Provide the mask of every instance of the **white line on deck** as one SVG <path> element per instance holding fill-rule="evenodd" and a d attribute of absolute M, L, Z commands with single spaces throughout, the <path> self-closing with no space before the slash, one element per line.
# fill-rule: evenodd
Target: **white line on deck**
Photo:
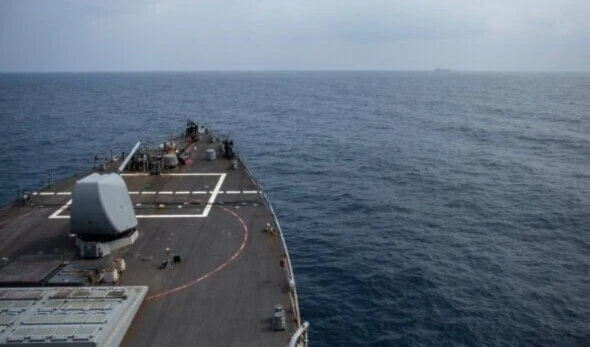
<path fill-rule="evenodd" d="M 213 191 L 130 191 L 129 195 L 150 195 L 161 194 L 165 195 L 178 194 L 186 195 L 191 194 L 211 194 L 202 213 L 198 214 L 139 214 L 135 216 L 138 218 L 202 218 L 207 217 L 215 201 L 218 194 L 257 194 L 262 192 L 255 190 L 248 190 L 240 191 L 236 190 L 222 191 L 220 190 L 227 175 L 228 174 L 223 173 L 171 173 L 161 175 L 166 176 L 220 176 Z M 69 219 L 70 215 L 62 215 L 60 214 L 71 205 L 72 201 L 71 199 L 52 214 L 49 218 L 52 219 Z M 71 192 L 34 192 L 33 195 L 43 195 L 47 196 L 56 195 L 71 195 Z M 122 174 L 122 176 L 147 176 L 150 174 L 136 173 L 131 174 Z"/>
<path fill-rule="evenodd" d="M 211 194 L 215 191 L 129 191 L 129 195 L 141 195 L 139 194 L 148 195 L 153 195 L 157 194 L 166 195 L 170 195 L 177 194 L 175 195 L 206 194 Z M 216 193 L 219 194 L 257 194 L 261 191 L 251 190 L 247 190 L 241 191 L 235 190 L 231 190 L 223 191 L 221 190 Z M 70 196 L 73 192 L 32 192 L 31 195 L 50 196 L 56 195 L 63 196 Z"/>
<path fill-rule="evenodd" d="M 159 175 L 162 176 L 216 176 L 227 175 L 224 173 L 163 173 Z M 122 173 L 121 176 L 133 177 L 137 177 L 150 176 L 150 174 L 148 173 Z"/>
<path fill-rule="evenodd" d="M 214 203 L 220 189 L 226 177 L 226 173 L 222 173 L 210 197 L 206 207 L 204 209 L 202 215 L 207 217 L 211 209 L 213 203 Z"/>
<path fill-rule="evenodd" d="M 176 215 L 172 214 L 164 214 L 160 215 L 156 214 L 151 214 L 153 215 L 136 215 L 137 218 L 203 218 L 208 217 L 202 214 L 180 214 Z"/>
<path fill-rule="evenodd" d="M 68 216 L 62 216 L 60 215 L 72 202 L 71 198 L 69 201 L 53 213 L 49 218 L 52 219 L 67 219 L 70 217 Z"/>

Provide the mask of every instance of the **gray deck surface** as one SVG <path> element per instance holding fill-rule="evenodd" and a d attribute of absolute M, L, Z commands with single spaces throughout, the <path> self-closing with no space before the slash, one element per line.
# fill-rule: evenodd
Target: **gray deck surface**
<path fill-rule="evenodd" d="M 203 173 L 225 174 L 225 179 L 207 216 L 203 216 L 221 175 L 157 176 L 124 176 L 138 217 L 140 236 L 136 243 L 117 254 L 125 259 L 127 268 L 117 285 L 148 285 L 149 291 L 122 344 L 128 346 L 285 346 L 296 327 L 295 318 L 291 309 L 287 278 L 280 262 L 285 253 L 278 236 L 272 236 L 263 231 L 267 222 L 274 226 L 274 219 L 260 195 L 258 186 L 252 181 L 243 167 L 232 171 L 229 160 L 221 159 L 205 161 L 205 148 L 218 148 L 218 144 L 205 144 L 202 140 L 191 154 L 194 161 L 192 165 L 165 172 L 186 174 Z M 55 262 L 56 257 L 73 262 L 89 262 L 78 258 L 78 252 L 69 236 L 68 208 L 64 208 L 57 218 L 49 218 L 68 201 L 76 179 L 84 177 L 89 171 L 31 195 L 31 203 L 15 203 L 0 209 L 0 257 L 6 257 L 10 261 L 19 258 L 26 264 L 27 255 L 36 255 L 31 262 L 31 270 L 19 265 L 24 272 L 32 271 L 42 255 Z M 271 319 L 275 304 L 282 304 L 288 314 L 287 332 L 272 331 Z M 167 269 L 159 269 L 167 247 L 182 257 L 182 262 Z M 39 269 L 37 273 L 46 274 L 47 269 Z M 0 266 L 0 281 L 4 278 Z M 113 169 L 118 163 L 109 165 Z M 168 218 L 156 218 L 163 215 Z"/>

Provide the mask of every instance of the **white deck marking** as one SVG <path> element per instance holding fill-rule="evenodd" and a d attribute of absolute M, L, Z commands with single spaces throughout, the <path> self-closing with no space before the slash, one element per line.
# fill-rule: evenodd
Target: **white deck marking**
<path fill-rule="evenodd" d="M 64 216 L 60 215 L 65 209 L 69 207 L 72 202 L 71 198 L 69 201 L 57 210 L 50 216 L 49 215 L 49 219 L 69 219 L 69 216 Z"/>
<path fill-rule="evenodd" d="M 208 217 L 201 214 L 163 214 L 161 215 L 155 214 L 151 215 L 137 215 L 135 216 L 139 219 L 158 218 L 203 218 Z"/>
<path fill-rule="evenodd" d="M 211 195 L 202 213 L 198 214 L 137 214 L 136 218 L 203 218 L 207 217 L 213 205 L 218 194 L 223 194 L 224 192 L 220 190 L 227 175 L 226 173 L 170 173 L 166 174 L 161 174 L 161 176 L 220 176 L 213 191 L 130 191 L 129 195 L 150 195 L 161 194 L 165 195 L 178 194 L 211 194 Z M 71 205 L 72 201 L 71 199 L 62 206 L 51 215 L 48 219 L 69 219 L 70 215 L 60 215 Z M 39 195 L 71 195 L 71 192 L 40 192 Z M 124 173 L 120 176 L 130 176 L 135 177 L 150 176 L 146 173 Z M 243 191 L 246 192 L 257 193 L 257 191 Z M 134 205 L 138 208 L 141 204 Z M 240 193 L 240 191 L 235 191 L 236 193 Z"/>
<path fill-rule="evenodd" d="M 220 177 L 216 185 L 202 214 L 206 217 L 209 213 L 221 187 L 225 179 L 227 174 L 223 173 Z"/>
<path fill-rule="evenodd" d="M 225 173 L 163 173 L 158 176 L 214 176 L 225 175 Z M 130 177 L 135 177 L 150 176 L 150 174 L 148 173 L 122 173 L 121 176 Z"/>

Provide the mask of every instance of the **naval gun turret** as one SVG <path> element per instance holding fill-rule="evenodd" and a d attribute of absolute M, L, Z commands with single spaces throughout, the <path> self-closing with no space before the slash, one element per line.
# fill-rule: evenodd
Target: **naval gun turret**
<path fill-rule="evenodd" d="M 77 235 L 76 243 L 80 250 L 80 255 L 84 258 L 99 258 L 107 255 L 116 249 L 133 244 L 138 236 L 137 227 L 138 223 L 132 203 L 125 183 L 120 175 L 113 173 L 102 174 L 94 173 L 76 183 L 72 198 L 70 221 L 70 233 Z"/>
<path fill-rule="evenodd" d="M 76 182 L 72 196 L 70 219 L 70 233 L 76 235 L 76 244 L 79 248 L 81 257 L 94 259 L 109 255 L 116 250 L 133 244 L 139 238 L 137 229 L 138 223 L 126 183 L 120 175 L 128 161 L 126 159 L 116 173 L 94 173 Z M 139 142 L 130 154 L 129 159 L 139 146 Z"/>

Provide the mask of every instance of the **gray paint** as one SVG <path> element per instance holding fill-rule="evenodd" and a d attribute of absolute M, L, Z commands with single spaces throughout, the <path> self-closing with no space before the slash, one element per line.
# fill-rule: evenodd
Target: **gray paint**
<path fill-rule="evenodd" d="M 45 346 L 50 345 L 55 347 L 94 346 L 118 346 L 126 333 L 148 290 L 146 286 L 131 286 L 127 287 L 69 287 L 47 288 L 0 288 L 0 306 L 4 308 L 0 313 L 0 346 Z M 124 293 L 124 296 L 114 294 Z"/>
<path fill-rule="evenodd" d="M 137 227 L 137 220 L 125 182 L 118 174 L 102 174 L 94 173 L 76 182 L 72 198 L 70 222 L 70 232 L 79 235 L 89 234 L 96 235 L 115 235 L 130 229 Z"/>

